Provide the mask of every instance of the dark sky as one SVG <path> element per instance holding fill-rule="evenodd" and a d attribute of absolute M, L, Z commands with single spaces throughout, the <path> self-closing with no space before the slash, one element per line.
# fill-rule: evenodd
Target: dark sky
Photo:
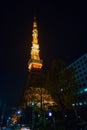
<path fill-rule="evenodd" d="M 16 1 L 9 0 L 4 0 L 0 5 L 0 23 L 1 27 L 0 36 L 0 100 L 2 100 L 2 102 L 7 104 L 7 106 L 15 106 L 16 104 L 19 100 L 24 87 L 26 86 L 28 75 L 27 63 L 30 57 L 30 53 L 32 37 L 32 24 L 34 15 L 38 16 L 37 17 L 39 35 L 40 53 L 40 57 L 43 59 L 44 63 L 44 68 L 48 68 L 50 65 L 53 59 L 60 58 L 64 60 L 67 66 L 71 63 L 76 59 L 82 55 L 87 52 L 87 2 L 83 0 L 78 2 L 74 1 L 60 1 L 54 2 L 44 1 L 40 2 L 35 1 L 31 2 L 25 0 L 20 2 Z"/>

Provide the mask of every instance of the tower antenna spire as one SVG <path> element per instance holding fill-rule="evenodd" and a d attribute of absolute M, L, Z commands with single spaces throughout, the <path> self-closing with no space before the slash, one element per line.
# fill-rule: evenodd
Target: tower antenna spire
<path fill-rule="evenodd" d="M 36 16 L 34 16 L 34 21 L 36 21 Z"/>
<path fill-rule="evenodd" d="M 31 58 L 28 63 L 28 68 L 29 70 L 34 69 L 41 69 L 42 67 L 42 60 L 40 60 L 39 52 L 40 50 L 39 51 L 38 37 L 38 31 L 37 26 L 36 17 L 34 16 L 33 28 L 32 33 L 32 37 L 33 37 L 32 41 L 31 54 Z"/>

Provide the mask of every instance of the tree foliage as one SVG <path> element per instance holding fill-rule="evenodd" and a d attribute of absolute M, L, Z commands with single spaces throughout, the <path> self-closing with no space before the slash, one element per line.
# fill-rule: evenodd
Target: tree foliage
<path fill-rule="evenodd" d="M 78 84 L 77 83 L 74 77 L 75 73 L 75 69 L 73 68 L 67 68 L 65 64 L 62 60 L 58 59 L 54 60 L 49 71 L 48 72 L 47 78 L 46 87 L 51 94 L 54 99 L 58 105 L 60 105 L 61 108 L 65 107 L 66 108 L 70 108 L 72 103 L 76 100 L 75 93 L 76 88 Z"/>

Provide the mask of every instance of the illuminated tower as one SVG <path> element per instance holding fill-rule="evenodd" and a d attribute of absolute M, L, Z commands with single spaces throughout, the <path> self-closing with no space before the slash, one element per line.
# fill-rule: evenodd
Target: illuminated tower
<path fill-rule="evenodd" d="M 36 17 L 34 17 L 33 27 L 32 34 L 32 41 L 31 54 L 31 58 L 28 63 L 29 76 L 28 80 L 28 84 L 27 84 L 29 89 L 29 87 L 41 87 L 41 83 L 42 71 L 42 62 L 43 62 L 40 58 L 39 53 L 40 51 L 38 41 L 38 31 L 37 26 Z"/>
<path fill-rule="evenodd" d="M 42 67 L 42 60 L 40 60 L 39 52 L 40 50 L 39 51 L 38 37 L 38 33 L 37 26 L 36 17 L 34 17 L 33 27 L 32 36 L 33 37 L 31 51 L 31 58 L 28 63 L 28 67 L 29 71 L 37 69 L 41 69 Z"/>
<path fill-rule="evenodd" d="M 26 105 L 28 106 L 33 102 L 34 102 L 38 105 L 36 106 L 45 106 L 42 104 L 52 104 L 53 106 L 54 102 L 52 98 L 51 97 L 51 96 L 46 89 L 44 89 L 45 78 L 44 77 L 42 69 L 43 61 L 40 59 L 39 52 L 40 51 L 38 41 L 38 32 L 36 18 L 34 18 L 33 26 L 32 35 L 33 39 L 32 40 L 31 55 L 31 59 L 29 60 L 28 65 L 29 75 L 27 84 L 24 94 L 24 100 Z"/>

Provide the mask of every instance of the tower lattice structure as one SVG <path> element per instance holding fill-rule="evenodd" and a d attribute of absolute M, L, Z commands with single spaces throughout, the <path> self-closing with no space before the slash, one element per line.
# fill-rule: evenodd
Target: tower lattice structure
<path fill-rule="evenodd" d="M 43 77 L 43 72 L 42 70 L 43 62 L 40 58 L 39 54 L 40 48 L 39 50 L 38 36 L 38 32 L 36 18 L 34 18 L 33 26 L 32 35 L 32 39 L 33 37 L 32 41 L 31 54 L 31 58 L 28 63 L 28 65 L 29 75 L 27 84 L 24 94 L 25 103 L 26 103 L 28 107 L 32 102 L 34 102 L 38 105 L 36 106 L 43 106 L 43 104 L 51 104 L 51 105 L 55 104 L 54 101 L 51 96 L 45 88 L 44 90 L 44 81 L 45 81 Z"/>

